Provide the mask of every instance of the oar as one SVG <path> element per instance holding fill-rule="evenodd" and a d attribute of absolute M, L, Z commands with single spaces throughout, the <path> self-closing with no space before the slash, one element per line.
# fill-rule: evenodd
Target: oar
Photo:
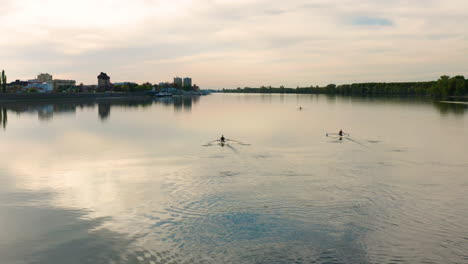
<path fill-rule="evenodd" d="M 350 138 L 345 138 L 348 140 L 358 144 L 364 147 L 368 148 L 369 147 L 365 145 L 360 142 Z"/>
<path fill-rule="evenodd" d="M 238 143 L 242 145 L 251 145 L 249 144 L 238 141 L 230 139 L 226 139 L 226 140 L 231 141 Z"/>
<path fill-rule="evenodd" d="M 204 145 L 201 146 L 211 146 L 211 143 L 218 141 L 221 141 L 218 139 L 216 140 L 214 140 L 210 141 Z"/>

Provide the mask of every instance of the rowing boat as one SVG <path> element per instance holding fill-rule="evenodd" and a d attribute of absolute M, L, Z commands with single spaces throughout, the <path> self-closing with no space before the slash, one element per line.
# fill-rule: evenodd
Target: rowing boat
<path fill-rule="evenodd" d="M 223 146 L 233 144 L 237 144 L 245 146 L 251 145 L 249 144 L 238 141 L 226 138 L 224 141 L 223 141 L 219 139 L 211 141 L 204 145 L 202 146 L 210 146 L 215 143 L 218 145 Z"/>
<path fill-rule="evenodd" d="M 338 133 L 326 133 L 326 135 L 327 137 L 332 136 L 332 137 L 334 136 L 338 137 L 349 136 L 351 135 L 348 133 L 342 133 L 342 135 L 341 135 Z"/>

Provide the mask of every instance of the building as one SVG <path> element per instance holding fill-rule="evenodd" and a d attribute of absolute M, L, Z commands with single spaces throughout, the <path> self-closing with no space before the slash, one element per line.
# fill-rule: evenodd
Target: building
<path fill-rule="evenodd" d="M 43 82 L 48 82 L 52 81 L 53 77 L 53 76 L 47 73 L 42 73 L 37 76 L 37 78 L 38 82 L 45 83 Z"/>
<path fill-rule="evenodd" d="M 183 79 L 183 87 L 186 88 L 191 88 L 192 86 L 192 79 L 188 77 L 187 77 Z"/>
<path fill-rule="evenodd" d="M 175 88 L 182 88 L 182 78 L 176 77 L 174 79 L 174 84 Z"/>
<path fill-rule="evenodd" d="M 14 82 L 12 82 L 8 85 L 11 87 L 15 86 L 26 87 L 29 83 L 26 81 L 17 80 Z"/>
<path fill-rule="evenodd" d="M 39 82 L 30 82 L 26 87 L 25 86 L 26 90 L 32 89 L 36 89 L 38 93 L 39 92 L 43 93 L 48 92 L 52 92 L 54 89 L 54 87 L 52 83 L 44 82 L 43 83 Z"/>
<path fill-rule="evenodd" d="M 57 79 L 55 80 L 47 82 L 50 83 L 53 85 L 53 89 L 56 91 L 58 91 L 70 88 L 74 88 L 76 85 L 76 81 L 74 80 L 61 80 Z"/>
<path fill-rule="evenodd" d="M 99 76 L 97 76 L 98 80 L 98 88 L 102 90 L 102 89 L 105 90 L 105 89 L 110 87 L 111 85 L 110 78 L 106 73 L 102 72 L 101 72 Z"/>
<path fill-rule="evenodd" d="M 173 83 L 167 82 L 161 82 L 157 85 L 160 87 L 165 88 L 173 87 Z"/>

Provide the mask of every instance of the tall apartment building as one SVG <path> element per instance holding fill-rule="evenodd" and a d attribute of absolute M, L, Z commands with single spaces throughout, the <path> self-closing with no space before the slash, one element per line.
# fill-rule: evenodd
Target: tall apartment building
<path fill-rule="evenodd" d="M 53 76 L 47 73 L 42 73 L 37 76 L 38 83 L 39 82 L 43 83 L 52 81 L 53 77 Z"/>
<path fill-rule="evenodd" d="M 188 77 L 187 77 L 183 79 L 183 87 L 188 88 L 192 87 L 192 79 Z"/>
<path fill-rule="evenodd" d="M 182 83 L 183 85 L 182 81 L 182 78 L 176 77 L 174 79 L 174 84 L 175 88 L 182 88 Z"/>

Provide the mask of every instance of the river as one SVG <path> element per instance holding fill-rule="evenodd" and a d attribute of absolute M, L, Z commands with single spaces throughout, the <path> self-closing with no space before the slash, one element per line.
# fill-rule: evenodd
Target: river
<path fill-rule="evenodd" d="M 468 105 L 437 103 L 421 99 L 336 97 L 317 95 L 214 94 L 198 97 L 129 100 L 67 101 L 27 103 L 0 103 L 0 263 L 10 264 L 35 263 L 318 263 L 468 263 Z M 224 145 L 211 142 L 222 135 L 233 140 Z M 336 133 L 341 129 L 350 135 L 340 138 L 326 133 Z"/>

